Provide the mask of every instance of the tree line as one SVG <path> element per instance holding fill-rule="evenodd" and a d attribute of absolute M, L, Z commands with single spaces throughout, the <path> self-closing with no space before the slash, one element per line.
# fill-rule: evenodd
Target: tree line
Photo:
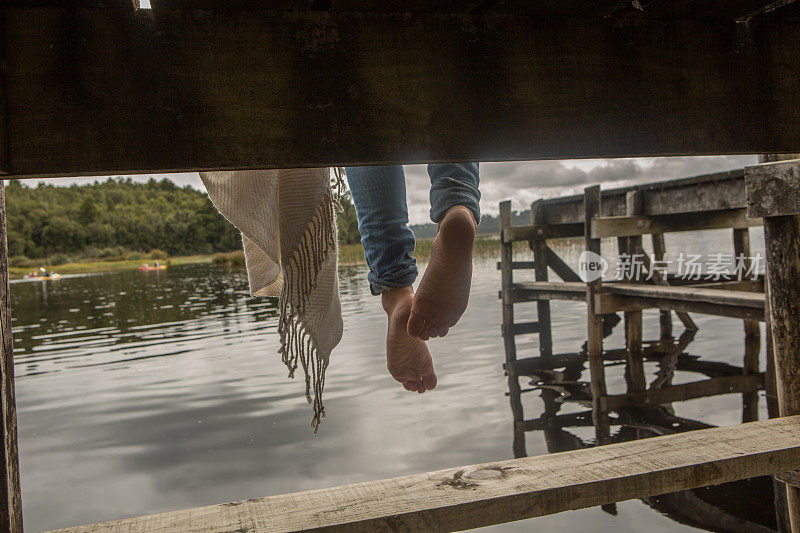
<path fill-rule="evenodd" d="M 170 255 L 190 255 L 232 251 L 242 247 L 239 232 L 217 212 L 206 193 L 188 186 L 179 187 L 166 178 L 160 181 L 152 179 L 145 183 L 134 182 L 129 178 L 110 178 L 103 182 L 65 187 L 42 184 L 32 188 L 13 179 L 5 187 L 9 257 L 21 264 L 26 259 L 50 259 L 51 264 L 83 258 L 119 257 L 129 252 L 148 253 L 154 250 L 162 250 Z M 345 243 L 360 242 L 354 208 L 348 198 L 343 198 L 343 211 L 339 215 L 340 239 Z"/>

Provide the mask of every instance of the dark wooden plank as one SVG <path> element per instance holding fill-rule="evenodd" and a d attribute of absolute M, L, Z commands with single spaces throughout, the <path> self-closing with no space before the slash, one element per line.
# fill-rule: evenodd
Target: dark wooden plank
<path fill-rule="evenodd" d="M 17 176 L 43 176 L 408 162 L 771 152 L 786 152 L 800 143 L 800 126 L 793 103 L 800 81 L 791 74 L 800 63 L 795 26 L 778 24 L 754 30 L 750 55 L 740 55 L 736 24 L 693 20 L 637 20 L 621 23 L 597 17 L 548 18 L 535 14 L 430 14 L 210 10 L 158 11 L 112 9 L 4 7 L 10 159 L 8 171 Z"/>
<path fill-rule="evenodd" d="M 10 531 L 16 533 L 22 533 L 23 527 L 19 471 L 16 410 L 14 384 L 13 349 L 10 301 L 10 291 L 8 281 L 8 268 L 6 219 L 3 184 L 0 179 L 0 417 L 0 429 L 3 445 L 3 455 L 0 464 L 0 531 Z"/>
<path fill-rule="evenodd" d="M 164 533 L 191 531 L 202 533 L 241 531 L 275 532 L 280 531 L 456 531 L 631 499 L 684 490 L 800 468 L 800 417 L 789 417 L 728 427 L 706 429 L 586 449 L 455 468 L 351 485 L 249 500 L 67 529 L 61 533 L 132 532 L 158 531 Z"/>

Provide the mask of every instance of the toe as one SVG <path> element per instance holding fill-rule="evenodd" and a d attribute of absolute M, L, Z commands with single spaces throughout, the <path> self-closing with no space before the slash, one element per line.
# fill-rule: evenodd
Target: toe
<path fill-rule="evenodd" d="M 431 390 L 435 388 L 437 384 L 437 376 L 434 374 L 430 374 L 423 377 L 422 382 L 423 385 L 427 390 Z"/>

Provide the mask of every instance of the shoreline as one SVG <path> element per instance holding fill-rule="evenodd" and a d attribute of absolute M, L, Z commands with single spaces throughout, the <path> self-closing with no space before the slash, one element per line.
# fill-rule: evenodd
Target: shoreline
<path fill-rule="evenodd" d="M 134 270 L 145 263 L 152 264 L 152 259 L 143 258 L 138 260 L 126 260 L 104 261 L 93 260 L 72 262 L 55 265 L 47 264 L 45 259 L 41 265 L 53 271 L 63 275 L 76 274 L 87 274 L 128 270 Z M 358 266 L 366 264 L 363 253 L 363 249 L 360 243 L 354 244 L 343 244 L 339 246 L 339 266 Z M 475 241 L 473 256 L 479 257 L 499 255 L 500 249 L 500 242 L 496 237 L 480 236 Z M 188 264 L 215 263 L 215 254 L 196 254 L 198 255 L 177 256 L 162 260 L 162 264 L 173 266 Z M 429 261 L 432 239 L 418 239 L 414 255 L 419 262 Z M 30 267 L 9 267 L 10 279 L 22 279 L 24 275 L 38 268 Z"/>

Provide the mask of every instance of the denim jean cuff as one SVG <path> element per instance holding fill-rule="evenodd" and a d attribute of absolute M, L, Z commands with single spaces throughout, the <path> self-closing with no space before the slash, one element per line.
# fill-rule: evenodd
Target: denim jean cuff
<path fill-rule="evenodd" d="M 451 208 L 455 206 L 460 205 L 467 207 L 472 213 L 476 221 L 476 225 L 480 223 L 480 209 L 479 205 L 480 193 L 476 187 L 463 181 L 448 177 L 444 177 L 439 179 L 431 186 L 430 197 L 431 208 L 430 213 L 431 220 L 436 223 L 440 223 L 446 212 Z"/>
<path fill-rule="evenodd" d="M 416 268 L 413 273 L 409 273 L 404 277 L 398 280 L 389 281 L 387 280 L 382 280 L 378 278 L 371 273 L 369 273 L 367 277 L 369 281 L 371 294 L 377 296 L 392 289 L 410 286 L 413 284 L 417 276 Z"/>

